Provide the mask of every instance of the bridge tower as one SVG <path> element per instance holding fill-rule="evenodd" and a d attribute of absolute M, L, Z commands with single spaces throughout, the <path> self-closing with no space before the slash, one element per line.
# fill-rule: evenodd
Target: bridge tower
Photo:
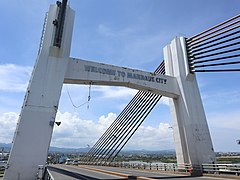
<path fill-rule="evenodd" d="M 193 169 L 201 169 L 201 164 L 206 163 L 215 163 L 215 155 L 208 126 L 197 82 L 195 74 L 190 72 L 185 39 L 184 37 L 177 37 L 172 40 L 170 44 L 164 47 L 164 55 L 166 71 L 166 75 L 170 75 L 176 78 L 180 92 L 180 96 L 177 98 L 170 98 L 170 107 L 173 120 L 173 131 L 176 150 L 177 162 L 179 164 L 192 164 Z"/>
<path fill-rule="evenodd" d="M 66 58 L 68 58 L 70 54 L 71 43 L 74 18 L 74 11 L 66 5 L 66 1 L 63 1 L 62 4 L 58 3 L 55 5 L 51 5 L 47 15 L 46 28 L 43 29 L 43 40 L 32 74 L 27 90 L 15 132 L 12 146 L 6 170 L 5 169 L 4 180 L 30 180 L 37 179 L 38 166 L 46 164 L 47 157 L 57 110 L 65 73 L 67 66 Z"/>

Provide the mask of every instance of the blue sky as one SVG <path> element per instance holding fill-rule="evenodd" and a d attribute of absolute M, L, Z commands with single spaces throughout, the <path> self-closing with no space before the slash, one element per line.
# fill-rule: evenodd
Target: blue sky
<path fill-rule="evenodd" d="M 177 36 L 184 36 L 189 37 L 240 13 L 240 0 L 234 0 L 154 0 L 71 0 L 70 5 L 76 12 L 71 53 L 71 57 L 79 58 L 150 71 L 154 70 L 163 59 L 162 48 Z M 0 0 L 0 9 L 1 24 L 0 33 L 0 142 L 10 143 L 13 135 L 28 81 L 37 55 L 45 12 L 48 11 L 49 5 L 56 1 L 48 0 Z M 125 88 L 101 87 L 92 87 L 90 104 L 77 109 L 72 106 L 67 93 L 67 88 L 76 106 L 87 101 L 88 91 L 88 86 L 64 85 L 61 97 L 57 119 L 62 121 L 62 125 L 55 128 L 52 141 L 52 146 L 69 147 L 84 147 L 88 144 L 92 145 L 111 122 L 121 111 L 137 91 Z M 212 74 L 197 74 L 198 81 L 214 145 L 215 151 L 240 151 L 240 146 L 236 144 L 236 139 L 240 139 L 240 87 L 239 83 L 240 73 L 220 73 Z M 153 150 L 174 148 L 171 126 L 171 118 L 167 99 L 165 97 L 156 107 L 130 142 L 127 147 L 132 148 Z"/>

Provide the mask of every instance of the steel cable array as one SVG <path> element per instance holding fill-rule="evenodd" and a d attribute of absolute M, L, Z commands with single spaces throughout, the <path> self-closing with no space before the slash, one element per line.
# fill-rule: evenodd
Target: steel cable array
<path fill-rule="evenodd" d="M 124 109 L 100 138 L 90 150 L 82 160 L 83 161 L 89 164 L 105 163 L 113 160 L 126 144 L 140 126 L 151 111 L 160 99 L 163 96 L 148 92 L 142 91 L 138 91 L 138 92 Z M 154 74 L 165 74 L 164 60 L 155 71 Z"/>
<path fill-rule="evenodd" d="M 237 59 L 240 55 L 240 15 L 237 15 L 219 24 L 200 33 L 196 35 L 186 39 L 187 46 L 187 50 L 189 62 L 189 67 L 191 72 L 215 72 L 226 71 L 224 72 L 231 71 L 240 71 L 240 67 L 235 65 L 240 64 L 240 61 Z M 216 67 L 222 67 L 221 69 L 217 69 Z M 211 67 L 211 69 L 208 68 Z"/>
<path fill-rule="evenodd" d="M 240 14 L 223 22 L 196 35 L 186 39 L 187 51 L 189 63 L 189 68 L 192 73 L 197 72 L 209 72 L 232 71 L 240 71 L 240 67 L 236 68 L 234 66 L 240 63 L 236 58 L 240 56 L 240 34 Z M 161 95 L 154 94 L 150 92 L 139 91 L 100 138 L 82 160 L 90 164 L 104 163 L 113 161 L 114 159 L 134 134 L 157 103 L 161 99 Z M 155 71 L 156 74 L 165 74 L 164 60 Z M 219 69 L 214 68 L 220 66 L 225 68 Z M 232 61 L 225 61 L 229 59 Z M 213 69 L 209 69 L 210 66 Z"/>

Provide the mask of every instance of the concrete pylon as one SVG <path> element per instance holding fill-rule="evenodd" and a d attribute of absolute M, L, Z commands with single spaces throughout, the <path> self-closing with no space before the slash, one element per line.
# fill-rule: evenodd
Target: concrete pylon
<path fill-rule="evenodd" d="M 178 84 L 180 92 L 180 96 L 177 98 L 170 99 L 170 104 L 171 112 L 173 119 L 173 125 L 174 139 L 176 148 L 177 164 L 191 164 L 196 171 L 201 172 L 201 163 L 215 163 L 215 155 L 208 126 L 197 82 L 195 74 L 190 73 L 189 68 L 186 48 L 185 37 L 179 37 L 181 38 L 176 38 L 168 45 L 164 47 L 164 56 L 166 68 L 166 74 L 171 76 L 176 77 Z"/>
<path fill-rule="evenodd" d="M 62 34 L 62 39 L 61 48 L 53 46 L 55 36 L 56 26 L 53 22 L 58 18 L 59 5 L 51 5 L 48 14 L 47 22 L 42 47 L 33 70 L 20 115 L 15 133 L 8 163 L 4 176 L 4 180 L 30 180 L 37 179 L 38 165 L 46 165 L 47 156 L 52 134 L 54 124 L 57 111 L 63 83 L 69 57 L 71 45 L 74 16 L 74 12 L 71 8 L 67 6 L 65 14 L 65 27 Z"/>

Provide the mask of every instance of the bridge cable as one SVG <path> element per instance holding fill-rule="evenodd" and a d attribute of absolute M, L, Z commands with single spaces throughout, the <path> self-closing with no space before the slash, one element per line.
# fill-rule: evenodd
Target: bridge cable
<path fill-rule="evenodd" d="M 140 113 L 137 121 L 133 121 L 131 125 L 129 126 L 129 130 L 127 127 L 122 133 L 122 135 L 119 139 L 120 142 L 116 141 L 116 143 L 115 141 L 112 147 L 104 156 L 102 161 L 106 159 L 106 162 L 112 155 L 116 156 L 114 154 L 119 147 L 123 144 L 125 145 L 125 140 L 129 140 L 127 138 L 131 133 L 131 132 L 135 133 L 134 129 L 135 127 L 136 131 L 141 124 L 142 117 L 143 119 L 145 115 L 148 115 L 148 113 L 147 113 L 149 109 L 151 110 L 151 109 L 152 104 L 151 104 L 144 106 L 142 110 L 141 108 L 141 115 Z M 151 99 L 158 102 L 157 96 L 153 94 Z"/>
<path fill-rule="evenodd" d="M 94 153 L 95 154 L 103 154 L 108 147 L 109 146 L 115 141 L 118 140 L 115 138 L 120 136 L 118 134 L 124 129 L 126 125 L 132 121 L 127 121 L 129 117 L 133 116 L 134 116 L 139 108 L 141 103 L 142 103 L 142 99 L 141 96 L 144 96 L 144 92 L 140 94 L 139 99 L 141 99 L 140 101 L 136 101 L 133 105 L 121 119 L 119 119 L 118 123 L 117 123 L 113 126 L 112 127 L 112 131 L 109 133 L 108 134 L 106 138 L 102 141 L 100 145 Z M 89 160 L 91 160 L 96 156 L 94 156 Z M 115 137 L 114 139 L 111 137 Z M 129 115 L 130 113 L 130 116 Z"/>
<path fill-rule="evenodd" d="M 100 149 L 101 149 L 101 146 L 100 146 L 100 148 L 98 148 L 99 146 L 96 148 L 98 151 L 97 153 L 99 152 Z M 116 128 L 117 124 L 116 124 L 116 121 L 114 121 L 112 125 L 115 123 L 115 126 L 114 127 Z M 108 131 L 111 128 L 113 129 L 113 127 L 111 126 L 108 128 Z M 103 142 L 101 142 L 101 145 L 103 145 Z M 128 107 L 131 103 L 128 104 Z M 110 133 L 114 133 L 112 131 Z M 127 108 L 123 109 L 126 110 Z M 110 138 L 108 137 L 109 140 Z M 133 98 L 132 100 L 134 100 Z M 124 111 L 122 111 L 123 113 Z M 121 123 L 123 123 L 123 121 Z M 94 153 L 96 153 L 95 151 Z M 106 134 L 106 131 L 105 134 Z M 101 139 L 102 137 L 100 138 Z M 109 134 L 108 135 L 109 136 Z M 95 144 L 95 145 L 97 145 Z M 135 96 L 136 97 L 136 96 Z M 119 117 L 119 116 L 118 116 Z M 118 118 L 117 118 L 118 119 Z M 106 139 L 106 138 L 105 139 Z M 105 140 L 106 141 L 106 140 Z M 95 146 L 94 146 L 95 147 Z M 97 148 L 98 148 L 98 149 Z"/>
<path fill-rule="evenodd" d="M 123 134 L 124 136 L 120 142 L 116 143 L 116 147 L 112 148 L 109 152 L 110 154 L 108 155 L 107 153 L 104 157 L 105 160 L 106 158 L 106 162 L 110 160 L 108 159 L 113 159 L 110 161 L 112 161 L 126 144 L 130 139 L 132 136 L 140 126 L 151 111 L 155 106 L 162 96 L 160 96 L 156 94 L 154 94 L 153 101 L 152 99 L 151 103 L 147 103 L 147 107 L 144 108 L 140 111 L 141 113 L 137 115 L 138 121 L 137 119 L 136 123 L 131 126 L 129 131 L 125 131 Z M 120 149 L 117 151 L 118 147 Z M 117 152 L 117 153 L 114 152 L 118 151 Z"/>
<path fill-rule="evenodd" d="M 240 14 L 239 14 L 223 22 L 196 35 L 186 39 L 187 52 L 189 61 L 189 69 L 191 73 L 198 72 L 231 72 L 240 71 L 240 61 L 236 58 L 240 57 Z M 209 63 L 213 61 L 217 63 Z M 219 69 L 216 67 L 222 67 Z M 231 59 L 231 61 L 227 60 Z"/>
<path fill-rule="evenodd" d="M 122 121 L 122 118 L 126 117 L 126 113 L 129 113 L 130 109 L 132 112 L 131 107 L 134 105 L 136 105 L 135 102 L 138 98 L 139 94 L 140 94 L 141 97 L 141 93 L 144 93 L 142 92 L 140 93 L 137 93 L 137 97 L 136 95 L 124 109 L 121 113 L 113 123 L 104 134 L 105 135 L 107 131 L 108 133 L 110 128 L 110 130 L 112 129 L 116 129 L 116 125 L 117 127 L 119 123 L 123 123 L 124 118 Z M 90 152 L 91 152 L 92 155 L 93 150 L 97 149 L 99 147 L 96 147 L 96 145 L 99 141 L 100 139 L 101 141 L 103 137 L 103 135 L 93 147 Z M 110 131 L 110 135 L 112 132 L 113 131 Z M 121 121 L 116 121 L 119 120 Z M 133 101 L 134 103 L 132 103 Z M 101 145 L 103 145 L 102 143 Z M 100 147 L 99 149 L 101 149 Z"/>
<path fill-rule="evenodd" d="M 108 158 L 109 159 L 114 153 L 117 149 L 117 148 L 121 147 L 121 144 L 125 145 L 130 138 L 127 138 L 130 134 L 135 132 L 134 130 L 135 126 L 136 128 L 137 126 L 136 131 L 140 125 L 150 112 L 149 110 L 154 102 L 154 101 L 158 102 L 160 100 L 161 96 L 159 96 L 159 95 L 147 92 L 149 96 L 150 95 L 154 95 L 149 97 L 153 100 L 150 99 L 150 103 L 144 103 L 147 101 L 145 100 L 143 104 L 144 105 L 138 112 L 140 113 L 135 114 L 135 117 L 133 117 L 132 123 L 125 128 L 124 129 L 120 135 L 119 133 L 120 138 L 118 138 L 118 141 L 115 141 L 114 144 L 103 157 L 104 157 L 104 159 Z M 148 97 L 145 96 L 148 101 L 149 99 L 150 98 Z M 126 140 L 127 139 L 127 140 L 125 144 L 124 141 Z"/>
<path fill-rule="evenodd" d="M 101 147 L 100 147 L 97 152 L 98 154 L 99 150 L 100 148 L 101 150 Z M 126 111 L 126 108 L 125 109 Z M 115 120 L 115 122 L 116 122 L 116 121 Z M 121 126 L 122 126 L 122 125 L 121 124 Z M 116 128 L 115 127 L 115 129 L 116 129 Z M 117 127 L 117 129 L 118 129 L 118 128 Z M 111 133 L 112 133 L 112 132 L 111 131 Z"/>
<path fill-rule="evenodd" d="M 240 68 L 231 68 L 235 65 L 240 64 L 240 61 L 236 61 L 236 58 L 240 56 L 239 39 L 240 39 L 239 32 L 240 14 L 207 30 L 192 37 L 186 39 L 187 51 L 189 62 L 189 68 L 192 73 L 197 72 L 221 72 L 240 71 Z M 157 97 L 149 92 L 141 92 L 139 91 L 125 108 L 90 150 L 85 158 L 87 160 L 91 163 L 104 162 L 112 161 L 122 149 L 154 107 L 161 97 Z M 210 67 L 214 67 L 217 66 L 230 66 L 230 68 L 216 69 L 207 69 Z M 217 63 L 208 63 L 213 61 L 217 61 Z M 231 61 L 224 61 L 229 59 L 234 59 Z M 160 73 L 165 73 L 165 70 Z"/>
<path fill-rule="evenodd" d="M 119 142 L 113 139 L 117 138 L 115 137 L 117 136 L 115 135 L 111 137 L 112 132 L 113 133 L 120 135 L 119 137 L 121 137 L 120 140 L 122 138 L 122 142 L 126 137 L 121 135 L 125 133 L 122 132 L 128 132 L 127 135 L 132 132 L 133 128 L 134 127 L 136 126 L 136 122 L 134 126 L 129 126 L 131 125 L 128 123 L 127 124 L 125 119 L 124 119 L 120 122 L 121 127 L 120 130 L 116 122 L 118 121 L 114 121 L 113 123 L 104 134 L 104 137 L 103 135 L 92 148 L 89 152 L 84 159 L 85 160 L 91 161 L 95 160 L 99 160 L 99 156 L 100 157 L 104 157 L 102 156 L 111 153 L 112 149 L 115 153 L 116 149 L 114 149 L 115 146 L 119 147 L 121 145 L 116 143 L 114 145 L 113 142 Z M 130 131 L 122 131 L 127 127 L 131 128 L 130 129 Z M 129 107 L 129 103 L 127 107 L 121 112 L 126 112 L 126 109 Z M 137 114 L 135 108 L 135 116 L 139 115 L 139 111 Z M 136 99 L 137 98 L 133 98 L 130 102 L 130 104 L 134 101 L 131 101 Z M 110 143 L 109 147 L 105 145 L 108 144 Z M 109 149 L 108 151 L 105 149 L 108 149 L 111 148 L 109 152 Z M 158 72 L 159 70 L 159 66 L 157 70 Z M 164 65 L 164 63 L 163 63 L 160 65 Z M 136 102 L 134 104 L 136 107 Z M 128 115 L 127 118 L 130 118 Z M 119 130 L 117 131 L 116 131 L 117 128 Z M 126 114 L 124 117 L 126 118 Z M 137 95 L 139 96 L 138 92 Z M 113 129 L 115 129 L 115 130 L 114 132 Z M 87 157 L 92 156 L 89 158 Z M 133 114 L 133 112 L 130 113 Z M 119 120 L 118 117 L 117 120 Z M 136 118 L 133 119 L 136 120 Z M 112 137 L 114 137 L 116 138 L 112 138 Z M 145 94 L 144 96 L 146 96 Z M 143 107 L 145 107 L 144 105 Z M 142 117 L 141 115 L 140 117 Z M 117 139 L 119 140 L 119 138 Z M 96 158 L 97 156 L 98 158 Z"/>
<path fill-rule="evenodd" d="M 103 156 L 97 156 L 96 161 L 100 160 L 101 157 L 104 157 L 108 155 L 114 147 L 115 146 L 116 146 L 121 139 L 124 138 L 128 131 L 132 129 L 130 128 L 136 124 L 134 120 L 137 118 L 138 114 L 142 112 L 145 112 L 144 109 L 147 109 L 149 105 L 147 104 L 145 104 L 139 108 L 137 108 L 137 112 L 135 113 L 129 114 L 129 116 L 130 117 L 126 118 L 130 120 L 126 122 L 123 126 L 126 128 L 122 128 L 116 131 L 117 134 L 114 134 L 113 138 L 115 138 L 110 142 L 112 143 L 106 143 L 107 147 L 102 150 L 100 154 Z M 154 99 L 154 94 L 148 94 L 146 98 Z M 144 99 L 140 102 L 142 103 L 145 99 Z"/>
<path fill-rule="evenodd" d="M 130 102 L 124 109 L 111 125 L 104 133 L 101 137 L 95 144 L 88 153 L 87 156 L 92 156 L 97 153 L 99 152 L 99 151 L 102 147 L 107 138 L 108 140 L 109 138 L 109 137 L 118 126 L 124 122 L 124 117 L 125 119 L 126 114 L 130 112 L 132 108 L 136 103 L 138 97 L 141 96 L 142 92 L 138 93 L 135 96 Z"/>

